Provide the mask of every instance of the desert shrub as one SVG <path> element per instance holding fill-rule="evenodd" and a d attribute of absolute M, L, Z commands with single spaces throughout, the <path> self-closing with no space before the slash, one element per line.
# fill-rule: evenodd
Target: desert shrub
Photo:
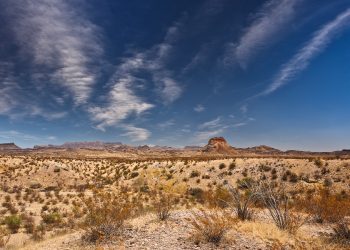
<path fill-rule="evenodd" d="M 211 190 L 203 192 L 203 197 L 206 204 L 211 208 L 224 208 L 228 207 L 231 202 L 232 202 L 232 198 L 230 193 L 227 189 L 220 185 L 216 187 L 217 188 L 213 191 Z"/>
<path fill-rule="evenodd" d="M 162 194 L 159 198 L 154 204 L 154 208 L 156 212 L 157 216 L 159 220 L 163 221 L 167 220 L 170 216 L 172 208 L 173 208 L 173 200 L 171 196 Z"/>
<path fill-rule="evenodd" d="M 204 193 L 205 193 L 203 189 L 199 188 L 189 188 L 187 191 L 188 194 L 195 198 L 195 200 L 201 203 L 205 202 L 204 201 Z"/>
<path fill-rule="evenodd" d="M 62 219 L 61 215 L 57 212 L 53 212 L 53 213 L 42 214 L 42 219 L 44 223 L 49 224 L 56 224 L 56 225 L 60 223 L 62 220 Z"/>
<path fill-rule="evenodd" d="M 291 173 L 289 177 L 289 181 L 293 183 L 294 183 L 298 182 L 299 178 L 297 174 L 293 173 Z"/>
<path fill-rule="evenodd" d="M 316 193 L 309 197 L 306 197 L 303 201 L 303 205 L 311 214 L 318 223 L 329 222 L 335 223 L 341 220 L 346 216 L 350 215 L 350 200 L 346 197 L 340 197 L 331 193 L 329 189 L 321 189 Z"/>
<path fill-rule="evenodd" d="M 190 174 L 190 178 L 192 178 L 199 177 L 200 176 L 200 172 L 196 170 L 193 170 Z"/>
<path fill-rule="evenodd" d="M 35 227 L 34 218 L 29 216 L 22 216 L 23 220 L 23 225 L 26 231 L 26 233 L 31 234 L 33 233 Z"/>
<path fill-rule="evenodd" d="M 43 239 L 46 233 L 46 228 L 44 224 L 42 223 L 39 225 L 34 227 L 34 229 L 32 235 L 32 239 L 36 241 L 44 240 Z"/>
<path fill-rule="evenodd" d="M 237 167 L 236 166 L 235 162 L 231 162 L 233 163 L 230 163 L 229 168 L 229 170 L 233 170 Z"/>
<path fill-rule="evenodd" d="M 301 214 L 291 211 L 290 199 L 285 191 L 284 186 L 279 189 L 275 189 L 270 185 L 265 183 L 260 185 L 257 190 L 259 198 L 267 209 L 275 224 L 279 229 L 287 231 L 291 233 L 296 233 L 297 230 L 307 221 L 308 217 Z"/>
<path fill-rule="evenodd" d="M 219 169 L 223 169 L 227 167 L 226 166 L 225 163 L 221 163 L 219 166 Z"/>
<path fill-rule="evenodd" d="M 318 158 L 314 160 L 314 164 L 318 167 L 322 167 L 323 165 L 323 161 L 319 158 Z"/>
<path fill-rule="evenodd" d="M 22 222 L 21 218 L 17 215 L 13 215 L 5 217 L 4 223 L 6 224 L 8 228 L 11 232 L 12 233 L 17 233 L 20 227 Z"/>
<path fill-rule="evenodd" d="M 267 165 L 260 165 L 260 167 L 259 167 L 262 171 L 267 172 L 268 172 L 273 168 L 271 166 Z"/>
<path fill-rule="evenodd" d="M 126 197 L 124 197 L 121 195 L 103 192 L 99 193 L 95 193 L 93 197 L 84 201 L 87 209 L 87 214 L 85 220 L 85 229 L 86 231 L 83 237 L 84 240 L 95 243 L 99 242 L 103 240 L 108 240 L 116 237 L 120 235 L 122 230 L 123 225 L 125 220 L 131 216 L 132 210 L 132 206 Z"/>
<path fill-rule="evenodd" d="M 334 181 L 330 178 L 325 178 L 323 183 L 324 187 L 326 187 L 327 188 L 332 186 L 333 182 Z"/>
<path fill-rule="evenodd" d="M 232 197 L 232 206 L 237 216 L 240 220 L 248 220 L 252 219 L 253 211 L 251 208 L 254 204 L 257 198 L 257 193 L 255 187 L 256 186 L 249 186 L 248 190 L 245 190 L 245 192 L 243 192 L 237 188 L 230 186 L 229 185 L 228 189 Z M 251 184 L 247 184 L 245 185 L 249 185 Z"/>
<path fill-rule="evenodd" d="M 131 180 L 132 179 L 140 175 L 139 174 L 138 172 L 132 172 L 130 175 Z"/>
<path fill-rule="evenodd" d="M 340 222 L 339 222 L 333 227 L 334 237 L 334 238 L 342 243 L 349 244 L 350 246 L 350 228 L 349 224 L 348 224 L 343 221 Z"/>
<path fill-rule="evenodd" d="M 188 220 L 192 228 L 191 236 L 195 241 L 198 245 L 202 241 L 213 243 L 217 245 L 219 244 L 227 232 L 233 225 L 235 220 L 229 215 L 224 212 L 214 209 L 216 210 L 208 210 L 210 211 L 203 210 L 193 211 L 191 216 Z"/>
<path fill-rule="evenodd" d="M 237 182 L 237 187 L 241 189 L 248 189 L 255 184 L 255 180 L 253 180 L 253 179 L 249 177 L 246 177 L 242 179 L 238 179 Z"/>

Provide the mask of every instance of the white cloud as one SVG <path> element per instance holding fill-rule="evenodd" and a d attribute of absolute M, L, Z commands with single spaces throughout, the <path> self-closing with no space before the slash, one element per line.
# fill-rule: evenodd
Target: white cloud
<path fill-rule="evenodd" d="M 170 104 L 179 98 L 183 91 L 181 86 L 174 78 L 171 71 L 166 68 L 166 63 L 173 46 L 173 43 L 176 41 L 179 34 L 179 28 L 182 24 L 182 22 L 177 22 L 170 27 L 169 27 L 162 42 L 153 46 L 149 49 L 135 53 L 131 56 L 123 59 L 123 61 L 117 68 L 113 78 L 118 82 L 118 78 L 125 78 L 126 76 L 130 79 L 138 81 L 144 79 L 139 79 L 138 73 L 142 72 L 150 74 L 153 82 L 155 84 L 157 93 L 159 94 L 164 104 Z"/>
<path fill-rule="evenodd" d="M 50 75 L 52 83 L 58 83 L 69 90 L 76 105 L 85 103 L 89 97 L 96 79 L 96 73 L 91 65 L 98 61 L 102 51 L 101 47 L 98 40 L 98 28 L 91 23 L 86 17 L 72 5 L 78 1 L 37 0 L 35 3 L 31 1 L 11 1 L 8 8 L 12 13 L 14 17 L 14 31 L 23 56 L 30 56 L 37 70 L 43 69 L 54 71 Z"/>
<path fill-rule="evenodd" d="M 230 44 L 226 55 L 225 61 L 230 62 L 237 60 L 241 67 L 245 68 L 250 61 L 256 54 L 258 50 L 270 46 L 275 38 L 286 26 L 293 18 L 296 12 L 295 10 L 296 6 L 301 0 L 268 0 L 259 11 L 251 25 L 247 28 L 239 40 L 238 44 Z"/>
<path fill-rule="evenodd" d="M 246 122 L 242 122 L 240 123 L 236 123 L 231 126 L 234 127 L 236 127 L 234 128 L 241 127 L 247 125 L 247 123 Z"/>
<path fill-rule="evenodd" d="M 11 130 L 7 131 L 0 131 L 0 138 L 7 140 L 14 140 L 19 139 L 28 141 L 29 140 L 36 140 L 40 139 L 36 136 L 31 135 L 22 133 L 14 130 Z"/>
<path fill-rule="evenodd" d="M 162 82 L 162 86 L 161 86 L 159 91 L 161 94 L 163 100 L 166 104 L 174 102 L 175 100 L 179 98 L 182 92 L 182 89 L 175 80 L 174 80 L 170 78 L 166 77 L 161 80 Z"/>
<path fill-rule="evenodd" d="M 2 62 L 1 64 L 0 62 L 0 114 L 6 114 L 10 113 L 10 111 L 18 105 L 18 97 L 16 96 L 19 91 L 19 87 L 17 84 L 13 75 L 12 68 L 12 64 Z"/>
<path fill-rule="evenodd" d="M 117 126 L 133 114 L 140 115 L 154 107 L 154 105 L 143 100 L 143 98 L 135 91 L 139 84 L 146 80 L 140 78 L 139 73 L 144 71 L 151 74 L 152 78 L 156 85 L 156 89 L 166 105 L 174 101 L 182 94 L 182 89 L 176 81 L 171 77 L 171 73 L 163 67 L 173 43 L 177 36 L 179 27 L 182 23 L 176 23 L 169 28 L 162 43 L 155 45 L 151 49 L 135 53 L 131 56 L 123 59 L 121 64 L 117 66 L 115 73 L 107 85 L 112 87 L 107 95 L 107 103 L 103 106 L 93 106 L 89 108 L 89 112 L 93 121 L 97 123 L 96 128 L 104 131 L 106 127 Z M 144 138 L 146 134 L 150 137 L 150 133 L 146 133 L 146 129 L 131 127 L 126 135 L 136 135 L 137 131 L 141 134 L 135 138 Z"/>
<path fill-rule="evenodd" d="M 203 112 L 205 109 L 206 108 L 202 105 L 198 104 L 198 105 L 194 107 L 194 111 L 197 112 Z"/>
<path fill-rule="evenodd" d="M 150 109 L 154 107 L 153 105 L 143 101 L 142 99 L 135 94 L 132 88 L 133 78 L 126 78 L 117 80 L 119 81 L 114 83 L 113 87 L 108 96 L 108 102 L 107 106 L 103 107 L 90 107 L 89 110 L 92 120 L 98 123 L 97 128 L 103 131 L 108 127 L 115 126 L 119 124 L 129 116 L 133 114 L 139 115 Z"/>
<path fill-rule="evenodd" d="M 271 85 L 264 91 L 259 95 L 265 95 L 269 94 L 273 92 L 279 88 L 284 85 L 297 74 L 308 66 L 310 62 L 313 58 L 324 50 L 331 41 L 334 36 L 340 32 L 343 28 L 350 27 L 350 9 L 347 9 L 336 17 L 335 19 L 325 25 L 315 33 L 310 41 L 294 55 L 290 61 L 284 65 L 280 71 L 275 78 Z"/>
<path fill-rule="evenodd" d="M 172 126 L 175 125 L 175 121 L 172 119 L 167 121 L 166 121 L 159 124 L 158 123 L 158 127 L 161 127 L 159 128 L 164 129 Z"/>
<path fill-rule="evenodd" d="M 202 123 L 204 124 L 199 125 L 200 130 L 201 129 L 212 128 L 216 128 L 222 126 L 221 122 L 221 118 L 219 117 L 216 118 L 216 119 L 206 122 Z"/>
<path fill-rule="evenodd" d="M 122 135 L 122 136 L 126 136 L 131 138 L 131 141 L 144 141 L 148 139 L 151 135 L 151 132 L 146 129 L 142 128 L 139 128 L 131 125 L 129 126 L 125 126 L 124 128 L 127 132 L 123 134 Z"/>

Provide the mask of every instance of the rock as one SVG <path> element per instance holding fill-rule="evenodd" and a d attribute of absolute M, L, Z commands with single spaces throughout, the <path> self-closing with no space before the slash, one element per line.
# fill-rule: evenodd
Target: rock
<path fill-rule="evenodd" d="M 214 137 L 209 140 L 207 145 L 204 147 L 203 151 L 206 152 L 210 152 L 224 154 L 230 154 L 235 153 L 235 151 L 233 147 L 231 147 L 223 137 Z"/>

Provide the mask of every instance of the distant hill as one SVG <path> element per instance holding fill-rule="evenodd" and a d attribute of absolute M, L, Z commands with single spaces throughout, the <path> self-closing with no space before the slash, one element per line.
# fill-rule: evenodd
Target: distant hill
<path fill-rule="evenodd" d="M 253 152 L 262 153 L 281 153 L 282 151 L 272 147 L 264 145 L 259 145 L 261 146 L 257 146 L 244 149 L 244 150 Z"/>
<path fill-rule="evenodd" d="M 22 148 L 18 147 L 15 143 L 0 143 L 0 151 L 6 151 L 15 150 L 19 150 Z"/>
<path fill-rule="evenodd" d="M 86 149 L 103 150 L 107 150 L 113 148 L 117 148 L 123 146 L 123 144 L 119 142 L 107 142 L 96 141 L 92 142 L 65 142 L 64 144 L 60 145 L 37 145 L 33 147 L 36 149 L 54 148 L 71 149 Z"/>

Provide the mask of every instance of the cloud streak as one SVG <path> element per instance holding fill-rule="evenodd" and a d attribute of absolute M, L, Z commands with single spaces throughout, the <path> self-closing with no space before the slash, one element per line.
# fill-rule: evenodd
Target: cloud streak
<path fill-rule="evenodd" d="M 126 136 L 131 138 L 131 141 L 135 142 L 140 141 L 144 141 L 148 139 L 151 135 L 151 132 L 146 129 L 133 126 L 128 126 L 124 128 L 127 132 L 123 134 L 122 135 L 122 136 Z"/>
<path fill-rule="evenodd" d="M 98 40 L 99 29 L 87 19 L 84 13 L 74 7 L 74 3 L 79 3 L 79 1 L 68 1 L 42 0 L 34 1 L 23 0 L 21 1 L 14 1 L 9 4 L 9 11 L 14 15 L 14 31 L 22 52 L 22 56 L 31 59 L 36 71 L 43 69 L 50 70 L 49 78 L 52 84 L 58 83 L 63 87 L 69 90 L 76 105 L 85 104 L 89 97 L 96 79 L 96 73 L 92 65 L 97 61 L 103 51 Z"/>
<path fill-rule="evenodd" d="M 277 34 L 282 31 L 285 27 L 294 17 L 296 13 L 296 5 L 303 0 L 268 0 L 258 12 L 250 26 L 246 28 L 238 43 L 236 44 L 231 43 L 228 47 L 228 51 L 225 57 L 225 62 L 232 62 L 236 60 L 242 68 L 246 67 L 254 56 L 258 53 L 258 51 L 271 45 Z"/>
<path fill-rule="evenodd" d="M 139 115 L 150 109 L 155 106 L 144 101 L 139 97 L 135 94 L 132 88 L 133 78 L 127 77 L 129 78 L 116 79 L 113 87 L 108 96 L 108 104 L 104 107 L 93 107 L 89 108 L 89 112 L 91 116 L 92 120 L 98 123 L 97 128 L 103 131 L 108 127 L 115 126 L 119 124 L 128 117 L 133 114 Z"/>
<path fill-rule="evenodd" d="M 350 8 L 340 14 L 333 20 L 325 25 L 317 31 L 315 32 L 310 41 L 295 54 L 290 61 L 285 64 L 275 78 L 275 80 L 268 86 L 266 90 L 258 95 L 266 95 L 271 93 L 275 91 L 284 85 L 290 80 L 294 77 L 300 72 L 307 68 L 313 58 L 322 52 L 337 34 L 343 29 L 350 26 Z"/>

